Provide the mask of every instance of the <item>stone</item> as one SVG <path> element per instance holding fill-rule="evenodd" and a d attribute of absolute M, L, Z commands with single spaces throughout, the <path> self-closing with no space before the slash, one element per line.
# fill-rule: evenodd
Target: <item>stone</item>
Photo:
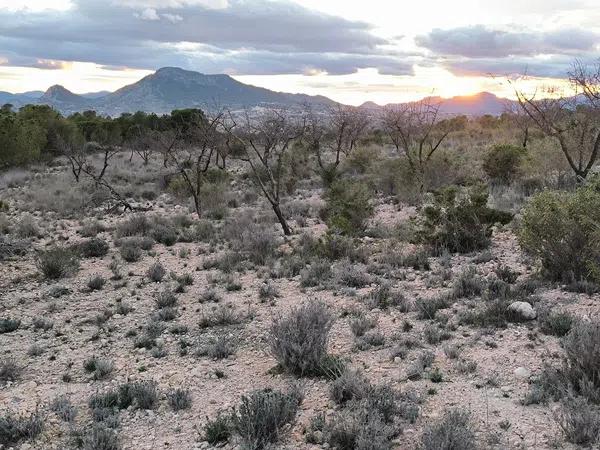
<path fill-rule="evenodd" d="M 531 373 L 527 368 L 523 367 L 518 367 L 518 368 L 513 371 L 515 372 L 513 372 L 516 377 L 523 379 L 527 379 L 530 377 Z"/>
<path fill-rule="evenodd" d="M 534 320 L 537 316 L 536 312 L 530 304 L 526 302 L 515 302 L 509 305 L 507 309 L 511 312 L 515 314 L 520 318 L 524 320 Z"/>

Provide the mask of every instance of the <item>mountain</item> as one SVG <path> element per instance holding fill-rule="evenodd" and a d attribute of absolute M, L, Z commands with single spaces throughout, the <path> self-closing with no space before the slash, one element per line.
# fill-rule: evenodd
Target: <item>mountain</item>
<path fill-rule="evenodd" d="M 244 84 L 227 75 L 207 75 L 178 68 L 165 67 L 133 84 L 124 87 L 100 99 L 102 110 L 112 115 L 139 110 L 167 113 L 174 109 L 195 107 L 208 108 L 221 106 L 232 108 L 254 107 L 268 104 L 291 105 L 305 102 L 326 105 L 335 103 L 325 97 L 275 92 L 267 89 Z"/>
<path fill-rule="evenodd" d="M 78 95 L 59 85 L 52 86 L 38 98 L 29 95 L 0 92 L 0 104 L 12 103 L 16 108 L 29 103 L 48 104 L 64 114 L 93 109 L 99 113 L 114 116 L 127 112 L 146 111 L 144 112 L 168 113 L 175 109 L 198 107 L 204 109 L 223 107 L 234 109 L 249 108 L 270 105 L 290 106 L 306 103 L 322 106 L 332 105 L 336 103 L 326 97 L 284 93 L 244 84 L 227 75 L 207 75 L 178 68 L 163 68 L 133 84 L 124 87 L 114 92 L 97 92 Z"/>
<path fill-rule="evenodd" d="M 506 111 L 507 105 L 514 102 L 509 100 L 500 98 L 493 94 L 488 92 L 483 92 L 469 96 L 458 96 L 447 99 L 441 99 L 441 104 L 440 111 L 445 114 L 454 114 L 475 116 L 487 114 L 494 115 L 499 115 Z"/>
<path fill-rule="evenodd" d="M 482 92 L 474 95 L 464 96 L 457 96 L 450 98 L 444 98 L 437 96 L 424 99 L 434 104 L 440 104 L 440 113 L 446 115 L 456 115 L 479 116 L 488 114 L 497 116 L 505 112 L 508 106 L 515 102 L 507 99 L 500 98 L 493 94 L 488 92 Z M 375 112 L 383 107 L 373 102 L 366 102 L 359 107 L 372 112 Z M 394 107 L 393 103 L 386 106 Z"/>
<path fill-rule="evenodd" d="M 146 111 L 144 112 L 168 113 L 174 109 L 191 108 L 195 107 L 205 109 L 220 107 L 235 109 L 252 108 L 270 105 L 290 106 L 304 104 L 322 108 L 337 104 L 326 97 L 278 92 L 242 83 L 225 74 L 209 75 L 173 67 L 165 67 L 131 85 L 126 86 L 114 92 L 95 92 L 78 95 L 59 85 L 52 86 L 44 93 L 34 91 L 20 94 L 0 92 L 0 104 L 11 103 L 17 108 L 27 104 L 48 104 L 64 114 L 93 109 L 99 113 L 114 116 L 127 112 Z M 501 99 L 490 93 L 484 92 L 471 96 L 463 96 L 446 99 L 432 96 L 431 101 L 441 102 L 441 112 L 448 115 L 463 114 L 469 115 L 500 114 L 504 111 L 507 100 Z M 382 107 L 372 102 L 367 102 L 360 107 L 375 113 Z"/>

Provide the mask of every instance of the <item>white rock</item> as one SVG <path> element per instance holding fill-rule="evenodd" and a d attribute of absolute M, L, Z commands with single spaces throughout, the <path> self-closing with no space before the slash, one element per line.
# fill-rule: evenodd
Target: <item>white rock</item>
<path fill-rule="evenodd" d="M 520 317 L 525 320 L 534 320 L 537 316 L 536 312 L 530 304 L 526 302 L 514 302 L 508 306 L 508 311 L 512 312 L 516 314 Z"/>
<path fill-rule="evenodd" d="M 515 372 L 513 372 L 515 376 L 522 379 L 526 379 L 530 377 L 531 373 L 527 368 L 523 367 L 518 367 L 518 368 L 513 371 Z"/>

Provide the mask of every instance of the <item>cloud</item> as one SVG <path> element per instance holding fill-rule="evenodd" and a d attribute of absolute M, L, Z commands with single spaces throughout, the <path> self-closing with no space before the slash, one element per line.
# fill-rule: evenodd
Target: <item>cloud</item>
<path fill-rule="evenodd" d="M 547 54 L 577 54 L 584 51 L 593 51 L 600 42 L 600 36 L 594 32 L 577 29 L 564 29 L 547 32 L 515 31 L 507 31 L 496 29 L 490 29 L 482 25 L 457 28 L 446 30 L 436 29 L 425 35 L 416 36 L 415 42 L 420 46 L 427 49 L 437 55 L 452 56 L 461 56 L 471 58 L 500 58 L 512 56 L 531 56 Z"/>
<path fill-rule="evenodd" d="M 394 48 L 390 41 L 374 34 L 372 26 L 364 22 L 345 19 L 312 11 L 287 0 L 258 2 L 243 0 L 134 0 L 114 1 L 109 9 L 104 0 L 73 0 L 72 8 L 64 11 L 0 12 L 0 56 L 15 64 L 22 65 L 32 60 L 45 59 L 91 62 L 114 67 L 122 66 L 149 69 L 170 65 L 212 73 L 223 72 L 235 74 L 300 74 L 317 73 L 348 74 L 362 68 L 373 67 L 387 74 L 410 74 L 417 54 L 389 50 Z"/>
<path fill-rule="evenodd" d="M 151 8 L 146 8 L 140 13 L 135 13 L 134 16 L 137 17 L 142 20 L 155 21 L 160 20 L 160 17 L 155 9 Z"/>

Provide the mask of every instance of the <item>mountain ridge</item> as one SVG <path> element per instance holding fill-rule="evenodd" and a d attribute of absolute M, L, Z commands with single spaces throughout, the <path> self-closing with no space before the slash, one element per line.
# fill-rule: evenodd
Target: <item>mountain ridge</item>
<path fill-rule="evenodd" d="M 16 108 L 28 104 L 47 104 L 65 114 L 90 110 L 112 116 L 139 111 L 152 112 L 160 114 L 170 112 L 175 109 L 190 108 L 195 107 L 205 109 L 224 107 L 235 109 L 260 107 L 271 105 L 290 106 L 304 104 L 309 104 L 314 107 L 324 108 L 338 104 L 327 97 L 279 92 L 242 83 L 225 74 L 206 74 L 174 67 L 163 67 L 132 84 L 127 85 L 113 92 L 92 92 L 78 95 L 60 85 L 51 86 L 43 93 L 33 91 L 29 93 L 15 94 L 0 91 L 0 103 L 12 103 Z M 479 115 L 487 114 L 500 115 L 505 109 L 508 101 L 488 92 L 482 92 L 471 96 L 458 96 L 447 99 L 439 97 L 429 97 L 441 105 L 441 112 L 445 114 L 456 114 Z M 373 102 L 365 102 L 360 108 L 375 110 L 383 107 Z"/>

